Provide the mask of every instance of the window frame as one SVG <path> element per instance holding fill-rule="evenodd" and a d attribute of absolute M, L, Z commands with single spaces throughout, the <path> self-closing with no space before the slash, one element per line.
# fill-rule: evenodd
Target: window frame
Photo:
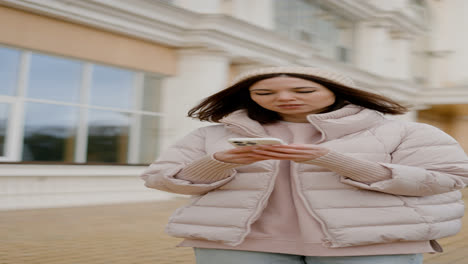
<path fill-rule="evenodd" d="M 6 126 L 6 132 L 4 142 L 4 155 L 0 155 L 0 162 L 3 161 L 7 161 L 11 159 L 11 147 L 12 149 L 11 143 L 12 141 L 8 139 L 15 133 L 13 130 L 13 109 L 15 105 L 16 99 L 12 96 L 0 95 L 0 104 L 4 104 L 7 105 L 8 109 L 7 119 Z"/>

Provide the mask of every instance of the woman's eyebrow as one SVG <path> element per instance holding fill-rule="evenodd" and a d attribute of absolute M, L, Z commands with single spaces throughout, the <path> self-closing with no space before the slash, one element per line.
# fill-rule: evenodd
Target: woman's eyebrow
<path fill-rule="evenodd" d="M 302 86 L 298 87 L 292 87 L 288 89 L 294 89 L 292 90 L 299 89 L 315 89 L 318 87 L 314 86 Z M 255 88 L 257 89 L 252 89 L 250 90 L 251 92 L 256 91 L 272 91 L 271 89 L 259 88 Z"/>
<path fill-rule="evenodd" d="M 255 89 L 251 89 L 250 91 L 272 91 L 269 89 L 264 89 L 259 88 Z"/>
<path fill-rule="evenodd" d="M 315 86 L 305 86 L 301 87 L 294 87 L 290 89 L 305 89 L 309 88 L 310 89 L 314 89 L 318 87 Z"/>

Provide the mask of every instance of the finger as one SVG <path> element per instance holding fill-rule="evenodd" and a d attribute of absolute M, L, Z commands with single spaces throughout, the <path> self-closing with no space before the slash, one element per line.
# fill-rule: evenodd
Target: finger
<path fill-rule="evenodd" d="M 230 160 L 250 159 L 260 160 L 271 159 L 270 157 L 257 153 L 245 153 L 241 154 L 231 155 Z"/>
<path fill-rule="evenodd" d="M 281 158 L 288 159 L 293 158 L 291 157 L 302 156 L 297 154 L 299 153 L 294 153 L 282 152 L 276 151 L 262 150 L 258 149 L 260 150 L 255 150 L 254 152 L 261 154 L 265 156 L 277 158 Z M 303 154 L 305 153 L 301 153 L 299 154 Z"/>
<path fill-rule="evenodd" d="M 271 157 L 267 157 L 262 155 L 257 155 L 253 156 L 240 158 L 233 160 L 233 163 L 235 160 L 235 163 L 251 163 L 265 160 L 272 159 Z"/>
<path fill-rule="evenodd" d="M 264 145 L 258 146 L 258 148 L 263 149 L 291 149 L 306 150 L 310 149 L 311 150 L 321 149 L 323 148 L 315 145 L 303 144 L 291 144 L 289 145 Z"/>
<path fill-rule="evenodd" d="M 231 149 L 227 150 L 227 152 L 232 153 L 243 153 L 252 152 L 253 149 L 258 148 L 255 146 L 247 146 L 245 147 L 238 147 Z"/>
<path fill-rule="evenodd" d="M 244 157 L 249 158 L 260 160 L 267 160 L 276 159 L 276 157 L 269 155 L 268 155 L 264 153 L 251 153 Z"/>
<path fill-rule="evenodd" d="M 310 150 L 299 149 L 289 148 L 258 148 L 260 149 L 251 150 L 254 152 L 261 153 L 258 151 L 265 151 L 277 153 L 290 154 L 311 154 L 310 151 Z"/>

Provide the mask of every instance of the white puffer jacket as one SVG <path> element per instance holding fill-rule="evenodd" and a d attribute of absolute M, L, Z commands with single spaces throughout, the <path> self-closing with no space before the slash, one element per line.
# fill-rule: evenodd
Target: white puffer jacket
<path fill-rule="evenodd" d="M 388 120 L 378 112 L 353 105 L 349 105 L 336 111 L 308 116 L 309 122 L 319 130 L 322 135 L 321 141 L 315 143 L 330 149 L 330 154 L 335 161 L 334 168 L 319 166 L 321 158 L 302 163 L 293 163 L 291 175 L 300 196 L 309 212 L 320 224 L 325 236 L 324 245 L 331 247 L 342 247 L 402 241 L 427 241 L 456 234 L 460 229 L 464 208 L 459 189 L 464 188 L 468 182 L 468 158 L 456 141 L 438 129 L 425 124 Z M 250 231 L 250 226 L 261 214 L 272 191 L 279 164 L 276 160 L 261 161 L 248 165 L 223 163 L 212 159 L 212 154 L 232 147 L 226 140 L 232 137 L 268 137 L 265 131 L 259 123 L 248 118 L 244 111 L 237 111 L 222 120 L 224 124 L 205 127 L 195 130 L 166 151 L 141 175 L 148 187 L 170 192 L 195 195 L 190 204 L 177 210 L 170 219 L 166 231 L 172 236 L 219 241 L 232 246 L 240 244 Z M 369 183 L 369 171 L 360 173 L 360 168 L 348 160 L 367 161 L 389 168 L 392 178 Z"/>

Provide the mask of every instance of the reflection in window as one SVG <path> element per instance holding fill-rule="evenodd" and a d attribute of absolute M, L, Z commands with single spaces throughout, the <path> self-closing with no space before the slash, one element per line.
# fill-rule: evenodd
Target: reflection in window
<path fill-rule="evenodd" d="M 23 161 L 53 161 L 74 162 L 74 149 L 76 133 L 77 117 L 78 110 L 76 107 L 53 105 L 38 103 L 27 103 L 26 108 L 26 113 L 24 131 Z"/>
<path fill-rule="evenodd" d="M 290 0 L 286 1 L 282 0 L 274 0 L 275 26 L 276 31 L 293 39 L 309 43 L 321 51 L 322 56 L 334 57 L 335 53 L 335 46 L 339 37 L 339 30 L 333 22 L 341 19 L 338 16 L 325 9 L 314 1 L 298 0 Z"/>
<path fill-rule="evenodd" d="M 159 138 L 160 140 L 161 128 L 161 118 L 153 116 L 141 116 L 141 129 L 139 139 L 140 154 L 139 163 L 149 163 L 153 162 L 159 153 L 160 143 Z"/>
<path fill-rule="evenodd" d="M 0 104 L 0 156 L 5 156 L 6 134 L 7 130 L 8 114 L 8 106 L 10 105 L 4 104 Z"/>
<path fill-rule="evenodd" d="M 97 65 L 93 67 L 92 82 L 90 95 L 91 103 L 92 105 L 129 109 L 134 106 L 132 104 L 133 96 L 133 81 L 134 73 L 130 71 L 111 67 Z"/>
<path fill-rule="evenodd" d="M 15 90 L 17 82 L 20 59 L 20 51 L 3 47 L 0 47 L 0 95 L 15 95 Z"/>
<path fill-rule="evenodd" d="M 82 67 L 80 62 L 68 59 L 37 54 L 32 54 L 31 59 L 30 73 L 29 77 L 27 95 L 29 98 L 33 98 L 53 100 L 69 102 L 79 102 L 79 98 L 81 82 L 81 71 Z"/>
<path fill-rule="evenodd" d="M 127 163 L 130 118 L 128 114 L 108 111 L 90 110 L 89 112 L 88 135 L 87 160 L 89 162 L 102 162 Z"/>
<path fill-rule="evenodd" d="M 419 6 L 423 6 L 424 8 L 425 4 L 425 1 L 423 0 L 411 0 L 411 2 L 410 0 L 411 4 Z"/>

